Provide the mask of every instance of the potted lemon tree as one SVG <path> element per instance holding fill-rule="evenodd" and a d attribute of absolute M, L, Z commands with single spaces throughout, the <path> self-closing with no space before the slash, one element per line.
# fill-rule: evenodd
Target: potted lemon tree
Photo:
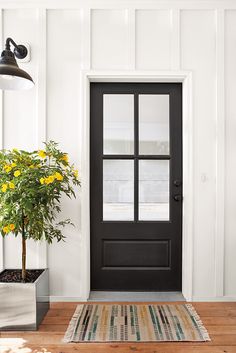
<path fill-rule="evenodd" d="M 68 160 L 68 155 L 60 150 L 57 143 L 52 141 L 45 143 L 45 150 L 29 152 L 15 149 L 0 151 L 0 232 L 3 237 L 20 236 L 21 240 L 22 265 L 20 269 L 5 269 L 0 274 L 0 330 L 36 329 L 43 318 L 48 309 L 48 269 L 27 269 L 27 240 L 32 239 L 36 241 L 45 241 L 50 244 L 55 240 L 59 242 L 65 238 L 61 229 L 68 224 L 72 224 L 70 219 L 56 221 L 61 210 L 60 199 L 63 194 L 69 197 L 75 197 L 74 187 L 79 185 L 78 172 Z"/>

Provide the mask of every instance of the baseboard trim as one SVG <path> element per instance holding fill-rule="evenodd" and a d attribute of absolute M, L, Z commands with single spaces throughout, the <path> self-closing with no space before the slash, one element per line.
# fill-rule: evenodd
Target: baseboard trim
<path fill-rule="evenodd" d="M 87 302 L 87 298 L 79 297 L 74 297 L 58 296 L 50 296 L 49 298 L 50 302 Z"/>
<path fill-rule="evenodd" d="M 236 296 L 230 296 L 214 297 L 203 297 L 193 296 L 192 301 L 195 302 L 236 302 Z"/>

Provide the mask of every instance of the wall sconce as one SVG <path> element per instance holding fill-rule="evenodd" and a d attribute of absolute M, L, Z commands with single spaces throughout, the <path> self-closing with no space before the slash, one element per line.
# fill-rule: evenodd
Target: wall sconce
<path fill-rule="evenodd" d="M 2 51 L 0 61 L 0 89 L 5 90 L 18 90 L 29 89 L 34 86 L 34 82 L 30 75 L 26 72 L 24 70 L 20 69 L 16 61 L 15 57 L 19 59 L 23 59 L 27 56 L 28 52 L 27 48 L 23 45 L 18 45 L 10 38 L 6 38 L 5 50 Z M 10 42 L 14 47 L 14 53 L 10 48 Z"/>

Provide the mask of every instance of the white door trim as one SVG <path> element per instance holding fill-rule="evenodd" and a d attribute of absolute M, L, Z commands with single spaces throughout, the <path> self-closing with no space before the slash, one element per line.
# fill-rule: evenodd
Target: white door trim
<path fill-rule="evenodd" d="M 90 291 L 90 191 L 90 111 L 89 107 L 90 93 L 90 82 L 183 82 L 183 216 L 182 253 L 183 257 L 182 266 L 182 292 L 187 301 L 192 301 L 193 277 L 193 128 L 192 105 L 192 73 L 189 71 L 166 71 L 154 72 L 150 71 L 146 72 L 134 71 L 83 71 L 81 75 L 81 88 L 82 94 L 81 115 L 82 119 L 81 124 L 80 138 L 81 144 L 80 146 L 81 174 L 82 189 L 81 198 L 82 211 L 81 216 L 81 229 L 82 239 L 81 239 L 83 271 L 83 278 L 81 278 L 82 298 L 87 301 Z"/>

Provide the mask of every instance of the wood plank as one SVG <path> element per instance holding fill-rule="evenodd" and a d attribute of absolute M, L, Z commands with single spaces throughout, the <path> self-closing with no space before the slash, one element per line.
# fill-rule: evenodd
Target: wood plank
<path fill-rule="evenodd" d="M 215 325 L 219 326 L 230 325 L 236 325 L 236 318 L 232 317 L 204 317 L 203 320 L 203 324 L 206 325 Z"/>
<path fill-rule="evenodd" d="M 50 309 L 48 313 L 47 314 L 48 317 L 56 317 L 60 316 L 65 317 L 72 317 L 73 313 L 74 313 L 74 309 Z"/>
<path fill-rule="evenodd" d="M 218 325 L 210 325 L 206 327 L 210 335 L 214 334 L 215 335 L 221 334 L 227 335 L 236 334 L 236 326 L 234 325 L 216 326 Z"/>
<path fill-rule="evenodd" d="M 60 325 L 69 324 L 70 321 L 70 317 L 54 316 L 46 316 L 43 321 L 42 324 L 42 325 L 55 324 Z M 235 319 L 231 319 L 229 320 L 233 320 Z M 236 318 L 235 321 L 236 323 Z M 209 324 L 211 324 L 210 322 Z"/>
<path fill-rule="evenodd" d="M 51 303 L 50 304 L 50 309 L 75 309 L 78 304 L 81 304 L 85 302 L 66 302 L 68 303 L 60 302 L 53 302 Z"/>
<path fill-rule="evenodd" d="M 18 332 L 9 332 L 1 333 L 0 338 L 15 338 L 19 337 L 25 340 L 30 344 L 41 344 L 39 343 L 48 344 L 57 344 L 55 345 L 61 344 L 62 339 L 64 334 L 60 332 L 52 332 L 48 331 L 42 332 L 43 331 L 29 332 L 22 332 L 16 331 Z M 201 344 L 213 346 L 214 345 L 219 346 L 224 345 L 232 345 L 236 346 L 236 334 L 211 334 L 212 342 L 201 342 Z M 190 346 L 197 343 L 195 342 L 184 342 L 184 344 Z M 158 342 L 158 344 L 168 344 L 164 343 Z M 176 342 L 179 344 L 182 344 L 180 342 Z M 171 344 L 177 344 L 176 343 Z M 126 344 L 128 343 L 123 343 Z"/>
<path fill-rule="evenodd" d="M 39 329 L 39 332 L 49 332 L 58 333 L 62 332 L 64 334 L 68 326 L 68 324 L 59 324 L 59 325 L 55 323 L 56 324 L 42 324 Z M 230 326 L 233 327 L 235 326 Z"/>
<path fill-rule="evenodd" d="M 201 346 L 203 345 L 190 347 L 188 346 L 178 346 L 178 344 L 174 346 L 174 352 L 172 346 L 165 347 L 167 346 L 163 344 L 152 344 L 144 345 L 144 344 L 125 346 L 105 344 L 99 347 L 95 344 L 91 345 L 91 344 L 71 344 L 67 345 L 59 345 L 56 347 L 52 345 L 26 345 L 20 348 L 22 352 L 30 350 L 35 353 L 43 352 L 58 353 L 93 353 L 96 349 L 96 353 L 116 353 L 120 352 L 125 353 L 130 353 L 134 352 L 141 353 L 163 353 L 163 348 L 165 353 L 223 353 L 236 353 L 235 347 L 225 346 L 215 347 L 213 352 L 212 347 Z"/>
<path fill-rule="evenodd" d="M 38 331 L 24 332 L 0 332 L 0 353 L 32 350 L 35 353 L 44 352 L 59 353 L 91 353 L 96 351 L 96 353 L 129 353 L 133 351 L 139 353 L 213 353 L 236 353 L 236 303 L 193 303 L 209 333 L 212 340 L 211 342 L 182 342 L 134 343 L 76 343 L 64 344 L 62 340 L 68 324 L 78 303 L 52 303 L 49 311 Z"/>

